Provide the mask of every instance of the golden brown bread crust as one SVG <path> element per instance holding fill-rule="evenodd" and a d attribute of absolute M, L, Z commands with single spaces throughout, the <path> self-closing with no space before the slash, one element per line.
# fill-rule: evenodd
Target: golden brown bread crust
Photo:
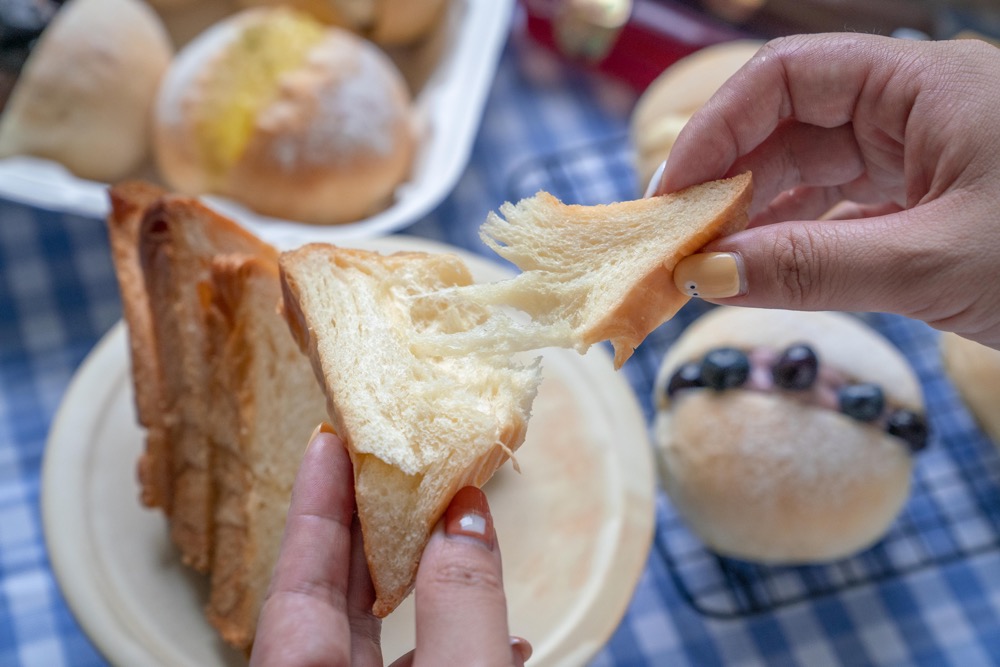
<path fill-rule="evenodd" d="M 146 430 L 146 446 L 138 464 L 141 500 L 147 507 L 161 507 L 169 516 L 171 491 L 170 476 L 170 453 L 166 438 L 163 410 L 163 381 L 159 366 L 148 296 L 138 254 L 138 239 L 140 226 L 146 210 L 166 192 L 151 184 L 136 181 L 119 184 L 109 190 L 111 207 L 107 220 L 110 245 L 129 338 L 131 368 L 138 421 Z"/>

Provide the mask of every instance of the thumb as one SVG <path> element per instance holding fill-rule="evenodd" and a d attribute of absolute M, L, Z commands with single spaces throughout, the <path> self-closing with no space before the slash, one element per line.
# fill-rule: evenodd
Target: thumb
<path fill-rule="evenodd" d="M 956 243 L 955 229 L 941 223 L 932 206 L 927 206 L 872 218 L 847 220 L 791 221 L 753 227 L 711 243 L 700 253 L 685 258 L 674 269 L 674 284 L 685 294 L 729 305 L 806 310 L 876 311 L 897 313 L 934 323 L 954 316 L 970 305 L 969 290 L 958 291 L 957 286 L 977 284 L 977 277 L 958 275 L 973 270 L 960 254 L 963 243 Z"/>

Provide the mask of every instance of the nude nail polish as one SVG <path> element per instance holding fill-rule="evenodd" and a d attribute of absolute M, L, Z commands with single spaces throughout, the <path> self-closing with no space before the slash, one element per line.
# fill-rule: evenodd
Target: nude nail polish
<path fill-rule="evenodd" d="M 664 161 L 657 167 L 646 188 L 643 198 L 649 198 L 655 193 L 666 166 L 666 161 Z"/>
<path fill-rule="evenodd" d="M 712 252 L 710 253 L 700 253 L 686 257 L 677 264 L 673 273 L 674 283 L 678 290 L 689 296 L 710 299 L 725 298 L 744 294 L 746 289 L 742 260 L 736 253 Z"/>
<path fill-rule="evenodd" d="M 462 489 L 457 493 L 446 511 L 444 523 L 445 532 L 449 537 L 461 536 L 474 538 L 489 549 L 493 549 L 494 533 L 492 517 L 484 494 L 479 488 L 469 486 Z"/>

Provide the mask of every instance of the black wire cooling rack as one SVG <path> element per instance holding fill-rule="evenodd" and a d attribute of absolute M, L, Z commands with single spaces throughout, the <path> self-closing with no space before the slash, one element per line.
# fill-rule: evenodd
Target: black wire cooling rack
<path fill-rule="evenodd" d="M 818 566 L 790 567 L 766 566 L 719 556 L 706 549 L 677 516 L 664 493 L 658 494 L 655 551 L 662 557 L 682 597 L 696 610 L 711 617 L 732 618 L 773 610 L 783 606 L 982 554 L 1000 548 L 1000 453 L 990 440 L 980 431 L 943 371 L 938 350 L 938 333 L 926 325 L 900 317 L 881 314 L 863 314 L 865 320 L 897 346 L 910 361 L 922 382 L 932 434 L 930 446 L 917 456 L 911 495 L 899 518 L 879 543 L 854 557 Z M 638 198 L 643 188 L 637 183 L 627 136 L 614 136 L 531 157 L 515 167 L 508 181 L 508 200 L 515 201 L 545 189 L 567 203 L 594 204 Z M 652 422 L 654 380 L 662 356 L 683 329 L 712 306 L 693 300 L 668 322 L 651 334 L 622 369 L 637 393 L 648 424 Z"/>

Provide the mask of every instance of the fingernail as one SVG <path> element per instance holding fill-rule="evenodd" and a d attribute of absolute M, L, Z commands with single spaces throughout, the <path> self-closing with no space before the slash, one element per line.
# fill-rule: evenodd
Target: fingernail
<path fill-rule="evenodd" d="M 681 260 L 674 269 L 673 275 L 675 286 L 683 293 L 689 296 L 709 299 L 724 298 L 745 294 L 746 289 L 745 274 L 741 257 L 737 253 L 717 252 L 693 254 Z"/>
<path fill-rule="evenodd" d="M 533 647 L 526 639 L 516 636 L 510 636 L 509 640 L 512 650 L 517 652 L 522 662 L 527 662 L 533 653 Z"/>
<path fill-rule="evenodd" d="M 321 422 L 314 430 L 311 435 L 309 439 L 310 444 L 321 433 L 326 433 L 336 435 L 336 432 L 332 425 L 326 422 Z"/>
<path fill-rule="evenodd" d="M 445 533 L 450 537 L 462 536 L 473 538 L 490 550 L 493 548 L 494 534 L 492 518 L 485 496 L 481 490 L 475 487 L 469 486 L 462 489 L 455 495 L 445 514 Z"/>
<path fill-rule="evenodd" d="M 647 198 L 653 195 L 658 186 L 666 165 L 666 161 L 663 161 L 657 168 L 649 182 L 645 191 L 643 198 Z"/>

